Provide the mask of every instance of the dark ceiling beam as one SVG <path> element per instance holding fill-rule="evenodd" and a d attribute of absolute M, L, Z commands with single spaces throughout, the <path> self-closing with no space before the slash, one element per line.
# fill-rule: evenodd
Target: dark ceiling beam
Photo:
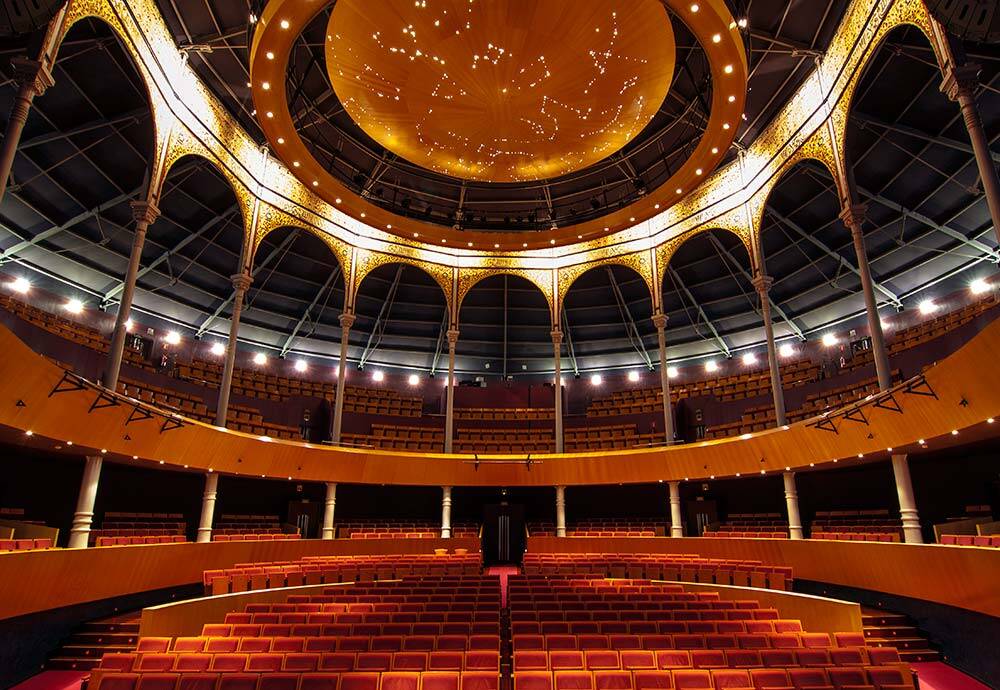
<path fill-rule="evenodd" d="M 932 135 L 898 123 L 888 123 L 870 115 L 855 112 L 850 115 L 850 120 L 854 121 L 863 129 L 872 126 L 878 127 L 927 142 L 936 144 L 972 155 L 974 155 L 974 151 L 971 145 L 940 135 Z M 991 151 L 991 155 L 995 163 L 1000 163 L 1000 153 Z"/>
<path fill-rule="evenodd" d="M 761 40 L 786 49 L 793 55 L 813 56 L 817 58 L 822 57 L 822 52 L 807 44 L 793 39 L 772 34 L 762 29 L 754 28 L 748 31 L 751 38 Z"/>
<path fill-rule="evenodd" d="M 298 237 L 299 231 L 295 229 L 279 244 L 260 261 L 254 267 L 251 272 L 251 277 L 254 278 L 264 269 L 280 256 L 287 247 Z M 235 288 L 228 297 L 222 302 L 218 306 L 202 323 L 197 329 L 195 337 L 200 338 L 209 330 L 215 321 L 234 300 L 236 296 Z"/>
<path fill-rule="evenodd" d="M 732 266 L 736 268 L 747 281 L 752 284 L 753 278 L 743 265 L 736 259 L 728 249 L 727 250 L 713 233 L 709 232 L 708 236 L 718 252 L 730 262 Z M 801 330 L 786 313 L 779 303 L 772 296 L 769 290 L 768 299 L 772 309 L 785 323 L 801 342 L 805 340 L 805 336 Z"/>
<path fill-rule="evenodd" d="M 731 351 L 728 345 L 707 315 L 700 304 L 694 297 L 674 267 L 668 265 L 668 272 L 678 291 L 682 293 L 697 313 L 701 322 L 704 323 L 710 332 L 719 349 L 727 358 L 731 356 Z M 692 322 L 694 329 L 697 333 L 696 323 Z"/>
<path fill-rule="evenodd" d="M 136 124 L 149 117 L 150 112 L 148 107 L 134 110 L 111 119 L 99 118 L 66 130 L 55 131 L 41 135 L 22 141 L 17 148 L 19 152 L 41 145 L 55 141 L 66 139 L 82 134 L 110 127 L 118 129 L 122 125 L 126 126 Z"/>
<path fill-rule="evenodd" d="M 203 235 L 218 224 L 223 224 L 240 210 L 238 204 L 234 204 L 227 211 L 220 215 L 212 218 L 193 233 L 189 233 L 176 244 L 163 251 L 160 255 L 137 273 L 136 278 L 137 282 L 153 271 L 172 256 L 179 253 L 183 248 Z M 101 298 L 100 307 L 104 309 L 111 305 L 124 288 L 124 281 L 119 281 L 114 285 L 105 291 Z"/>
<path fill-rule="evenodd" d="M 330 274 L 321 288 L 317 291 L 315 296 L 295 325 L 281 347 L 279 357 L 284 358 L 291 349 L 292 345 L 298 334 L 307 321 L 311 318 L 311 314 L 318 304 L 324 292 L 330 289 L 332 295 L 332 287 L 341 274 L 341 270 L 339 266 Z"/>

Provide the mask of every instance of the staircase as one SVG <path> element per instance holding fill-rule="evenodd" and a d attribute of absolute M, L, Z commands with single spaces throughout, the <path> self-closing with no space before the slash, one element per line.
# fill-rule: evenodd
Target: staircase
<path fill-rule="evenodd" d="M 942 660 L 940 652 L 932 647 L 925 634 L 916 627 L 911 619 L 904 615 L 875 609 L 862 608 L 863 629 L 867 645 L 879 647 L 895 647 L 899 652 L 901 659 L 906 662 L 925 662 Z"/>
<path fill-rule="evenodd" d="M 100 621 L 85 623 L 66 640 L 45 665 L 45 670 L 69 670 L 88 671 L 97 667 L 102 656 L 106 653 L 134 651 L 139 636 L 139 621 L 137 613 Z"/>

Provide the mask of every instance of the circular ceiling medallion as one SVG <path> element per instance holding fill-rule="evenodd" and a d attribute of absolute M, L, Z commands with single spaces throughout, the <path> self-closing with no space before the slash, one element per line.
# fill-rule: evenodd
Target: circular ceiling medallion
<path fill-rule="evenodd" d="M 586 168 L 620 150 L 650 122 L 668 94 L 674 69 L 675 47 L 670 18 L 660 0 L 378 0 L 338 0 L 331 12 L 327 29 L 326 64 L 333 88 L 346 111 L 368 135 L 388 150 L 427 169 L 465 179 L 496 182 L 515 182 L 548 178 Z"/>

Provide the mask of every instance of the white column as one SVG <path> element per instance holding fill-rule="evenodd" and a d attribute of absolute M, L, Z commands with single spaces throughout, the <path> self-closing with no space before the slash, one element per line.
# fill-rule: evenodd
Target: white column
<path fill-rule="evenodd" d="M 553 329 L 550 334 L 552 339 L 554 355 L 554 412 L 555 434 L 555 453 L 564 453 L 564 442 L 561 375 L 561 344 L 563 335 L 560 329 Z"/>
<path fill-rule="evenodd" d="M 93 517 L 103 458 L 99 455 L 86 457 L 77 504 L 72 523 L 68 545 L 71 548 L 87 548 Z"/>
<path fill-rule="evenodd" d="M 660 375 L 662 395 L 662 403 L 664 419 L 664 429 L 665 443 L 670 446 L 674 441 L 674 429 L 670 391 L 668 368 L 666 353 L 666 345 L 665 328 L 668 318 L 666 314 L 658 313 L 651 318 L 657 330 L 658 342 Z"/>
<path fill-rule="evenodd" d="M 243 302 L 247 291 L 252 283 L 252 276 L 248 273 L 242 272 L 231 276 L 234 292 L 229 337 L 226 347 L 226 355 L 220 387 L 215 418 L 215 425 L 221 427 L 227 427 L 228 410 L 232 384 L 235 368 L 235 360 L 238 347 L 238 338 Z"/>
<path fill-rule="evenodd" d="M 988 138 L 984 129 L 975 97 L 975 92 L 981 67 L 975 64 L 968 64 L 958 67 L 952 67 L 944 72 L 944 78 L 941 89 L 951 100 L 959 103 L 974 152 L 996 237 L 1000 238 L 1000 180 L 992 155 Z"/>
<path fill-rule="evenodd" d="M 566 511 L 565 486 L 556 486 L 556 537 L 566 537 Z"/>
<path fill-rule="evenodd" d="M 343 408 L 346 392 L 346 368 L 347 362 L 350 330 L 355 321 L 355 315 L 349 312 L 345 312 L 340 315 L 339 320 L 342 329 L 340 345 L 340 356 L 338 364 L 338 378 L 335 396 L 334 411 L 332 433 L 332 442 L 335 446 L 340 443 L 342 430 Z"/>
<path fill-rule="evenodd" d="M 865 217 L 866 208 L 862 205 L 853 205 L 844 208 L 839 216 L 851 233 L 857 259 L 872 346 L 873 357 L 880 390 L 885 391 L 892 387 L 891 372 L 880 319 L 864 241 L 862 227 Z"/>
<path fill-rule="evenodd" d="M 321 537 L 325 540 L 331 540 L 335 538 L 335 530 L 334 521 L 337 483 L 332 482 L 326 482 L 326 492 L 324 512 Z"/>
<path fill-rule="evenodd" d="M 212 537 L 212 529 L 215 505 L 217 495 L 218 479 L 218 474 L 209 471 L 206 476 L 200 520 L 197 532 L 197 542 L 202 543 L 211 541 Z"/>
<path fill-rule="evenodd" d="M 923 544 L 923 540 L 917 507 L 915 501 L 908 463 L 908 457 L 904 454 L 892 455 L 892 463 L 900 509 L 905 543 Z"/>
<path fill-rule="evenodd" d="M 771 317 L 771 304 L 768 291 L 773 283 L 773 278 L 759 273 L 752 281 L 759 294 L 768 355 L 769 372 L 777 427 L 785 426 L 787 420 L 779 367 Z"/>
<path fill-rule="evenodd" d="M 442 486 L 442 505 L 441 528 L 441 538 L 446 539 L 451 538 L 452 529 L 451 524 L 452 494 L 452 486 Z"/>
<path fill-rule="evenodd" d="M 459 331 L 455 328 L 449 328 L 446 334 L 448 343 L 449 353 L 448 376 L 446 394 L 446 409 L 445 426 L 444 453 L 451 453 L 453 448 L 454 406 L 454 391 L 455 377 L 454 373 L 455 365 L 455 349 L 459 335 Z"/>
<path fill-rule="evenodd" d="M 677 480 L 669 482 L 669 497 L 671 516 L 671 520 L 670 537 L 684 537 L 684 531 L 681 513 L 680 484 Z"/>
<path fill-rule="evenodd" d="M 789 537 L 792 539 L 803 539 L 803 534 L 794 472 L 788 471 L 783 474 L 786 505 L 787 509 L 789 526 Z"/>

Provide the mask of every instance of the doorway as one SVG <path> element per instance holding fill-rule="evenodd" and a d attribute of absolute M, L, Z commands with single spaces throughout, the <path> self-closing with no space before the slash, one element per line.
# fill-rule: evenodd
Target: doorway
<path fill-rule="evenodd" d="M 525 548 L 525 533 L 524 506 L 503 502 L 498 504 L 489 504 L 484 506 L 484 512 L 481 544 L 484 566 L 501 565 L 521 565 Z"/>

